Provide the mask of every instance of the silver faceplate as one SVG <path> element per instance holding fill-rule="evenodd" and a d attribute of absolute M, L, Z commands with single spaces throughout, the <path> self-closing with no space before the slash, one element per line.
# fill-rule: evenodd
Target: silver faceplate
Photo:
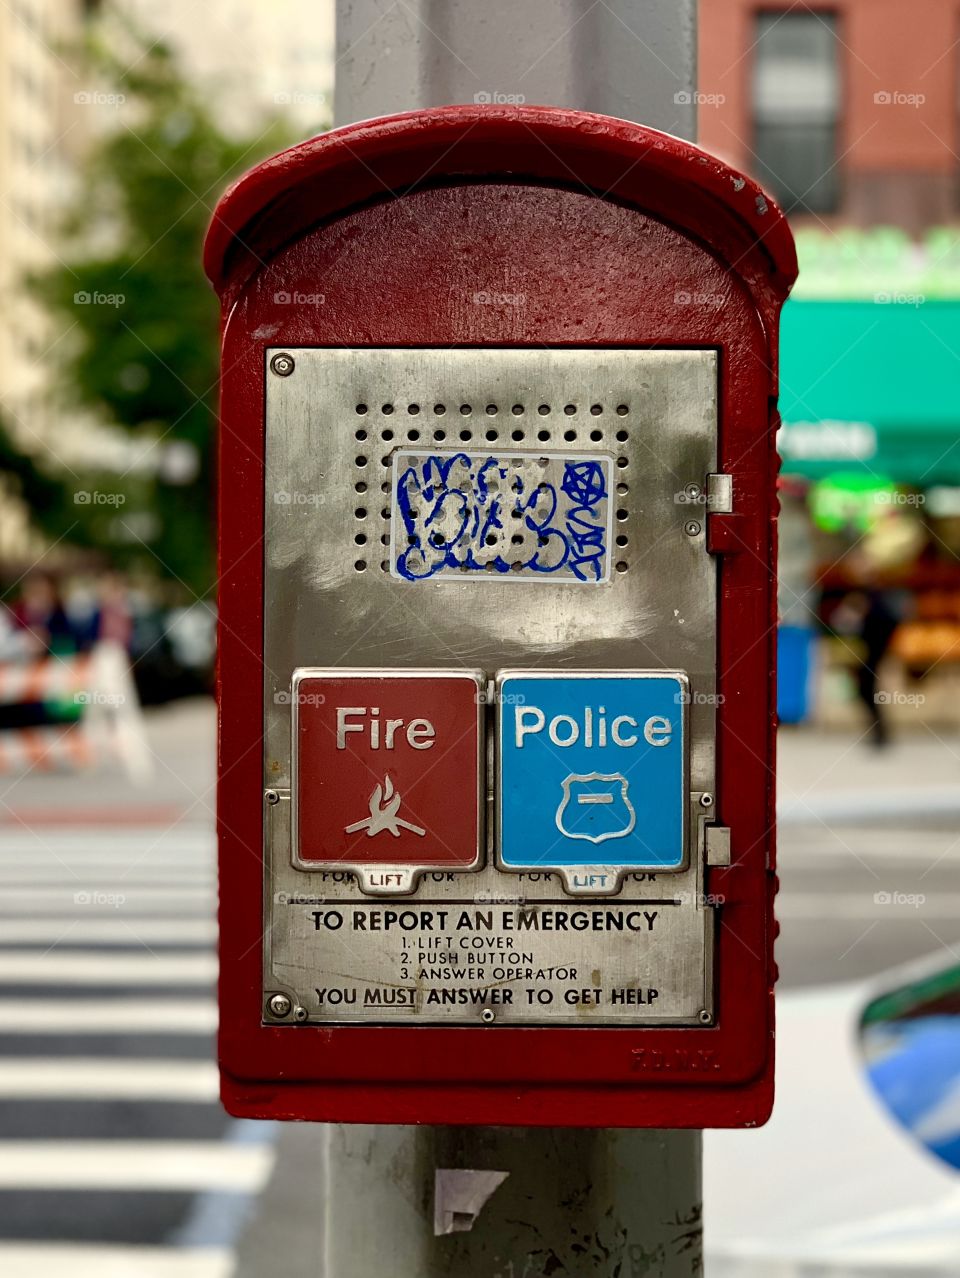
<path fill-rule="evenodd" d="M 716 567 L 705 547 L 707 507 L 692 500 L 716 471 L 717 359 L 714 351 L 339 349 L 290 349 L 294 371 L 283 377 L 266 368 L 264 787 L 275 801 L 265 804 L 264 1020 L 269 1021 L 474 1024 L 709 1024 L 712 1017 L 712 909 L 703 902 L 704 795 L 714 793 Z M 488 848 L 485 869 L 469 874 L 426 874 L 414 894 L 391 902 L 364 895 L 350 875 L 295 868 L 290 839 L 291 677 L 302 667 L 483 669 L 491 680 L 503 668 L 683 670 L 690 679 L 690 859 L 684 872 L 626 875 L 619 895 L 598 899 L 570 896 L 556 874 L 502 874 Z M 392 472 L 396 449 L 422 453 L 463 449 L 511 458 L 610 456 L 613 485 L 609 580 L 587 586 L 579 580 L 522 581 L 485 572 L 484 579 L 401 580 L 391 572 Z M 370 931 L 364 921 L 376 910 L 443 910 L 449 914 L 436 962 L 422 932 Z M 607 929 L 603 917 L 554 931 L 561 914 L 587 910 L 657 914 L 647 931 Z M 492 912 L 475 979 L 457 962 L 478 910 Z M 502 948 L 503 910 L 536 914 L 512 949 Z M 276 993 L 287 994 L 295 1012 L 277 1019 L 266 1005 Z M 606 990 L 599 1003 L 569 1002 L 572 988 Z M 314 916 L 339 910 L 347 922 L 335 932 Z M 431 999 L 430 990 L 465 989 L 462 1001 Z M 610 992 L 640 990 L 631 1001 L 611 1001 Z"/>

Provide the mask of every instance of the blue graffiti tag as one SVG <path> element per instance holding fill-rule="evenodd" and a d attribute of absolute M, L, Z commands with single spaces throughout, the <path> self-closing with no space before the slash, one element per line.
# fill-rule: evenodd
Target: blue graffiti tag
<path fill-rule="evenodd" d="M 567 515 L 567 528 L 571 541 L 571 569 L 579 579 L 596 581 L 602 579 L 606 529 L 603 521 L 598 522 L 598 509 L 607 495 L 605 478 L 602 466 L 596 460 L 566 463 L 562 485 L 562 489 L 575 504 Z"/>
<path fill-rule="evenodd" d="M 519 574 L 556 574 L 566 569 L 565 575 L 581 581 L 603 580 L 606 554 L 607 480 L 599 460 L 564 460 L 560 491 L 543 477 L 550 464 L 547 458 L 501 458 L 459 452 L 429 455 L 412 463 L 399 475 L 395 497 L 403 528 L 397 530 L 396 572 L 409 581 L 425 580 L 449 569 L 462 573 Z"/>

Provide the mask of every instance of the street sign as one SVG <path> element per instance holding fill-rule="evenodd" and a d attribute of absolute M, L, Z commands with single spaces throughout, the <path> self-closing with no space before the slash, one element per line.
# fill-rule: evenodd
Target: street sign
<path fill-rule="evenodd" d="M 501 866 L 507 870 L 557 869 L 606 867 L 611 871 L 603 886 L 615 891 L 621 868 L 675 870 L 684 864 L 689 796 L 686 749 L 689 680 L 682 672 L 615 672 L 507 671 L 498 678 L 498 846 Z M 568 886 L 598 890 L 596 873 L 567 876 Z"/>
<path fill-rule="evenodd" d="M 473 671 L 349 671 L 300 668 L 292 680 L 293 840 L 295 864 L 304 869 L 355 869 L 364 890 L 381 893 L 410 891 L 424 866 L 470 871 L 479 863 L 482 831 L 480 770 L 483 753 L 484 675 Z"/>

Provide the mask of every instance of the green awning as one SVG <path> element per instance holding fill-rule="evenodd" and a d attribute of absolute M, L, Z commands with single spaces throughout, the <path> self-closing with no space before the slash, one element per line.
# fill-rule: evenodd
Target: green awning
<path fill-rule="evenodd" d="M 878 293 L 878 301 L 803 300 L 787 302 L 782 321 L 780 410 L 785 427 L 780 440 L 785 472 L 817 477 L 846 468 L 886 476 L 903 485 L 960 484 L 960 300 L 923 300 L 920 295 Z"/>

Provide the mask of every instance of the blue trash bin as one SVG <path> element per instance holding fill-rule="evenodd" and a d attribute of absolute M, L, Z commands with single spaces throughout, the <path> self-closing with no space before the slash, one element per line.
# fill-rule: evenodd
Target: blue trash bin
<path fill-rule="evenodd" d="M 778 628 L 778 674 L 777 707 L 780 724 L 792 724 L 804 722 L 810 713 L 810 690 L 815 632 L 807 627 L 785 625 Z"/>

